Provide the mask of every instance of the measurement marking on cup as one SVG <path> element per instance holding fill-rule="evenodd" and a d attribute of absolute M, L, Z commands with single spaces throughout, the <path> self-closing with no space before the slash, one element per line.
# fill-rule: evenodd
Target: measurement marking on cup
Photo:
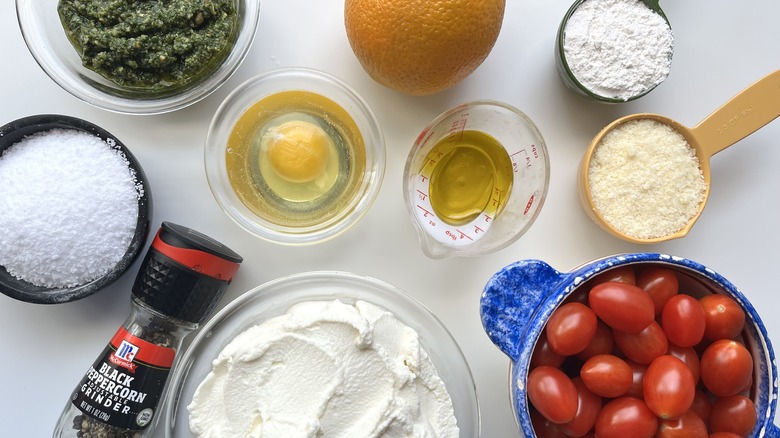
<path fill-rule="evenodd" d="M 428 196 L 428 194 L 418 189 L 417 188 L 418 198 L 422 201 L 423 201 L 427 200 Z"/>
<path fill-rule="evenodd" d="M 532 206 L 535 199 L 535 195 L 532 194 L 528 201 L 524 211 L 522 215 L 526 215 L 528 213 Z"/>
<path fill-rule="evenodd" d="M 746 108 L 739 108 L 738 113 L 725 122 L 718 128 L 716 130 L 718 134 L 722 134 L 727 131 L 732 127 L 736 126 L 743 120 L 749 117 L 755 110 L 752 105 Z"/>
<path fill-rule="evenodd" d="M 532 166 L 532 158 L 538 158 L 538 152 L 535 145 L 531 145 L 531 153 L 529 153 L 527 149 L 521 149 L 514 153 L 509 155 L 510 159 L 512 162 L 513 170 L 515 173 L 519 171 L 519 165 L 524 161 L 524 167 L 529 168 Z M 523 155 L 520 158 L 515 156 L 521 154 Z"/>
<path fill-rule="evenodd" d="M 468 239 L 469 241 L 473 241 L 473 238 L 472 238 L 467 234 L 460 230 L 456 229 L 453 231 L 455 232 L 448 230 L 444 233 L 452 240 L 455 241 L 459 239 Z"/>
<path fill-rule="evenodd" d="M 434 216 L 432 212 L 423 207 L 418 204 L 417 203 L 417 207 L 421 210 L 423 211 L 423 217 L 428 218 L 426 217 L 433 216 Z"/>

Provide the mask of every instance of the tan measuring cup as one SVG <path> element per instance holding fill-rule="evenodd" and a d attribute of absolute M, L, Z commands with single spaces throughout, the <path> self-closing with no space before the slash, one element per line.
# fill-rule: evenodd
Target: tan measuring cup
<path fill-rule="evenodd" d="M 616 120 L 604 128 L 594 137 L 580 163 L 578 178 L 578 186 L 581 203 L 591 219 L 612 235 L 630 242 L 644 244 L 661 242 L 686 236 L 703 210 L 710 191 L 710 157 L 748 136 L 776 118 L 780 115 L 780 69 L 766 76 L 742 91 L 712 113 L 693 128 L 689 128 L 670 118 L 655 114 L 643 113 L 626 116 Z M 652 119 L 670 126 L 682 135 L 695 152 L 700 164 L 706 187 L 704 198 L 697 211 L 683 228 L 666 236 L 644 239 L 628 235 L 619 231 L 606 221 L 595 207 L 592 198 L 589 177 L 592 156 L 606 134 L 626 122 L 640 119 Z"/>

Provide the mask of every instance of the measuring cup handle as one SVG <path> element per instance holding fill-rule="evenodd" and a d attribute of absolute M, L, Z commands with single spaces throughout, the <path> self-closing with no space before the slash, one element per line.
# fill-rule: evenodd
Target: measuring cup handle
<path fill-rule="evenodd" d="M 518 360 L 523 346 L 521 341 L 524 332 L 534 313 L 548 295 L 561 281 L 563 275 L 542 261 L 536 260 L 523 260 L 510 265 L 498 272 L 488 282 L 481 296 L 480 310 L 483 327 L 491 340 L 497 347 L 514 361 Z"/>
<path fill-rule="evenodd" d="M 706 153 L 710 156 L 730 146 L 759 129 L 776 118 L 780 115 L 780 69 L 761 79 L 739 93 L 711 114 L 695 127 L 692 130 Z"/>

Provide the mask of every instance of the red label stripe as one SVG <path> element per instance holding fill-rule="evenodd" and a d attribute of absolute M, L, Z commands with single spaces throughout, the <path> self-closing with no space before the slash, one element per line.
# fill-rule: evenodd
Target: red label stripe
<path fill-rule="evenodd" d="M 138 347 L 137 351 L 129 362 L 141 362 L 153 366 L 163 368 L 170 368 L 174 362 L 175 354 L 175 350 L 148 342 L 129 333 L 124 327 L 120 327 L 111 340 L 111 345 L 117 352 L 123 341 L 126 341 L 136 347 Z"/>

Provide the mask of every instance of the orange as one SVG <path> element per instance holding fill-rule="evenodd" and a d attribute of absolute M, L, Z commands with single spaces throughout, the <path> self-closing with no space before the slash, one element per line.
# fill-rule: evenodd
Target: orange
<path fill-rule="evenodd" d="M 491 51 L 497 38 L 502 24 L 506 0 L 345 0 L 345 24 L 347 36 L 353 51 L 367 73 L 377 82 L 392 89 L 411 95 L 428 95 L 450 88 L 462 80 L 479 67 Z"/>

